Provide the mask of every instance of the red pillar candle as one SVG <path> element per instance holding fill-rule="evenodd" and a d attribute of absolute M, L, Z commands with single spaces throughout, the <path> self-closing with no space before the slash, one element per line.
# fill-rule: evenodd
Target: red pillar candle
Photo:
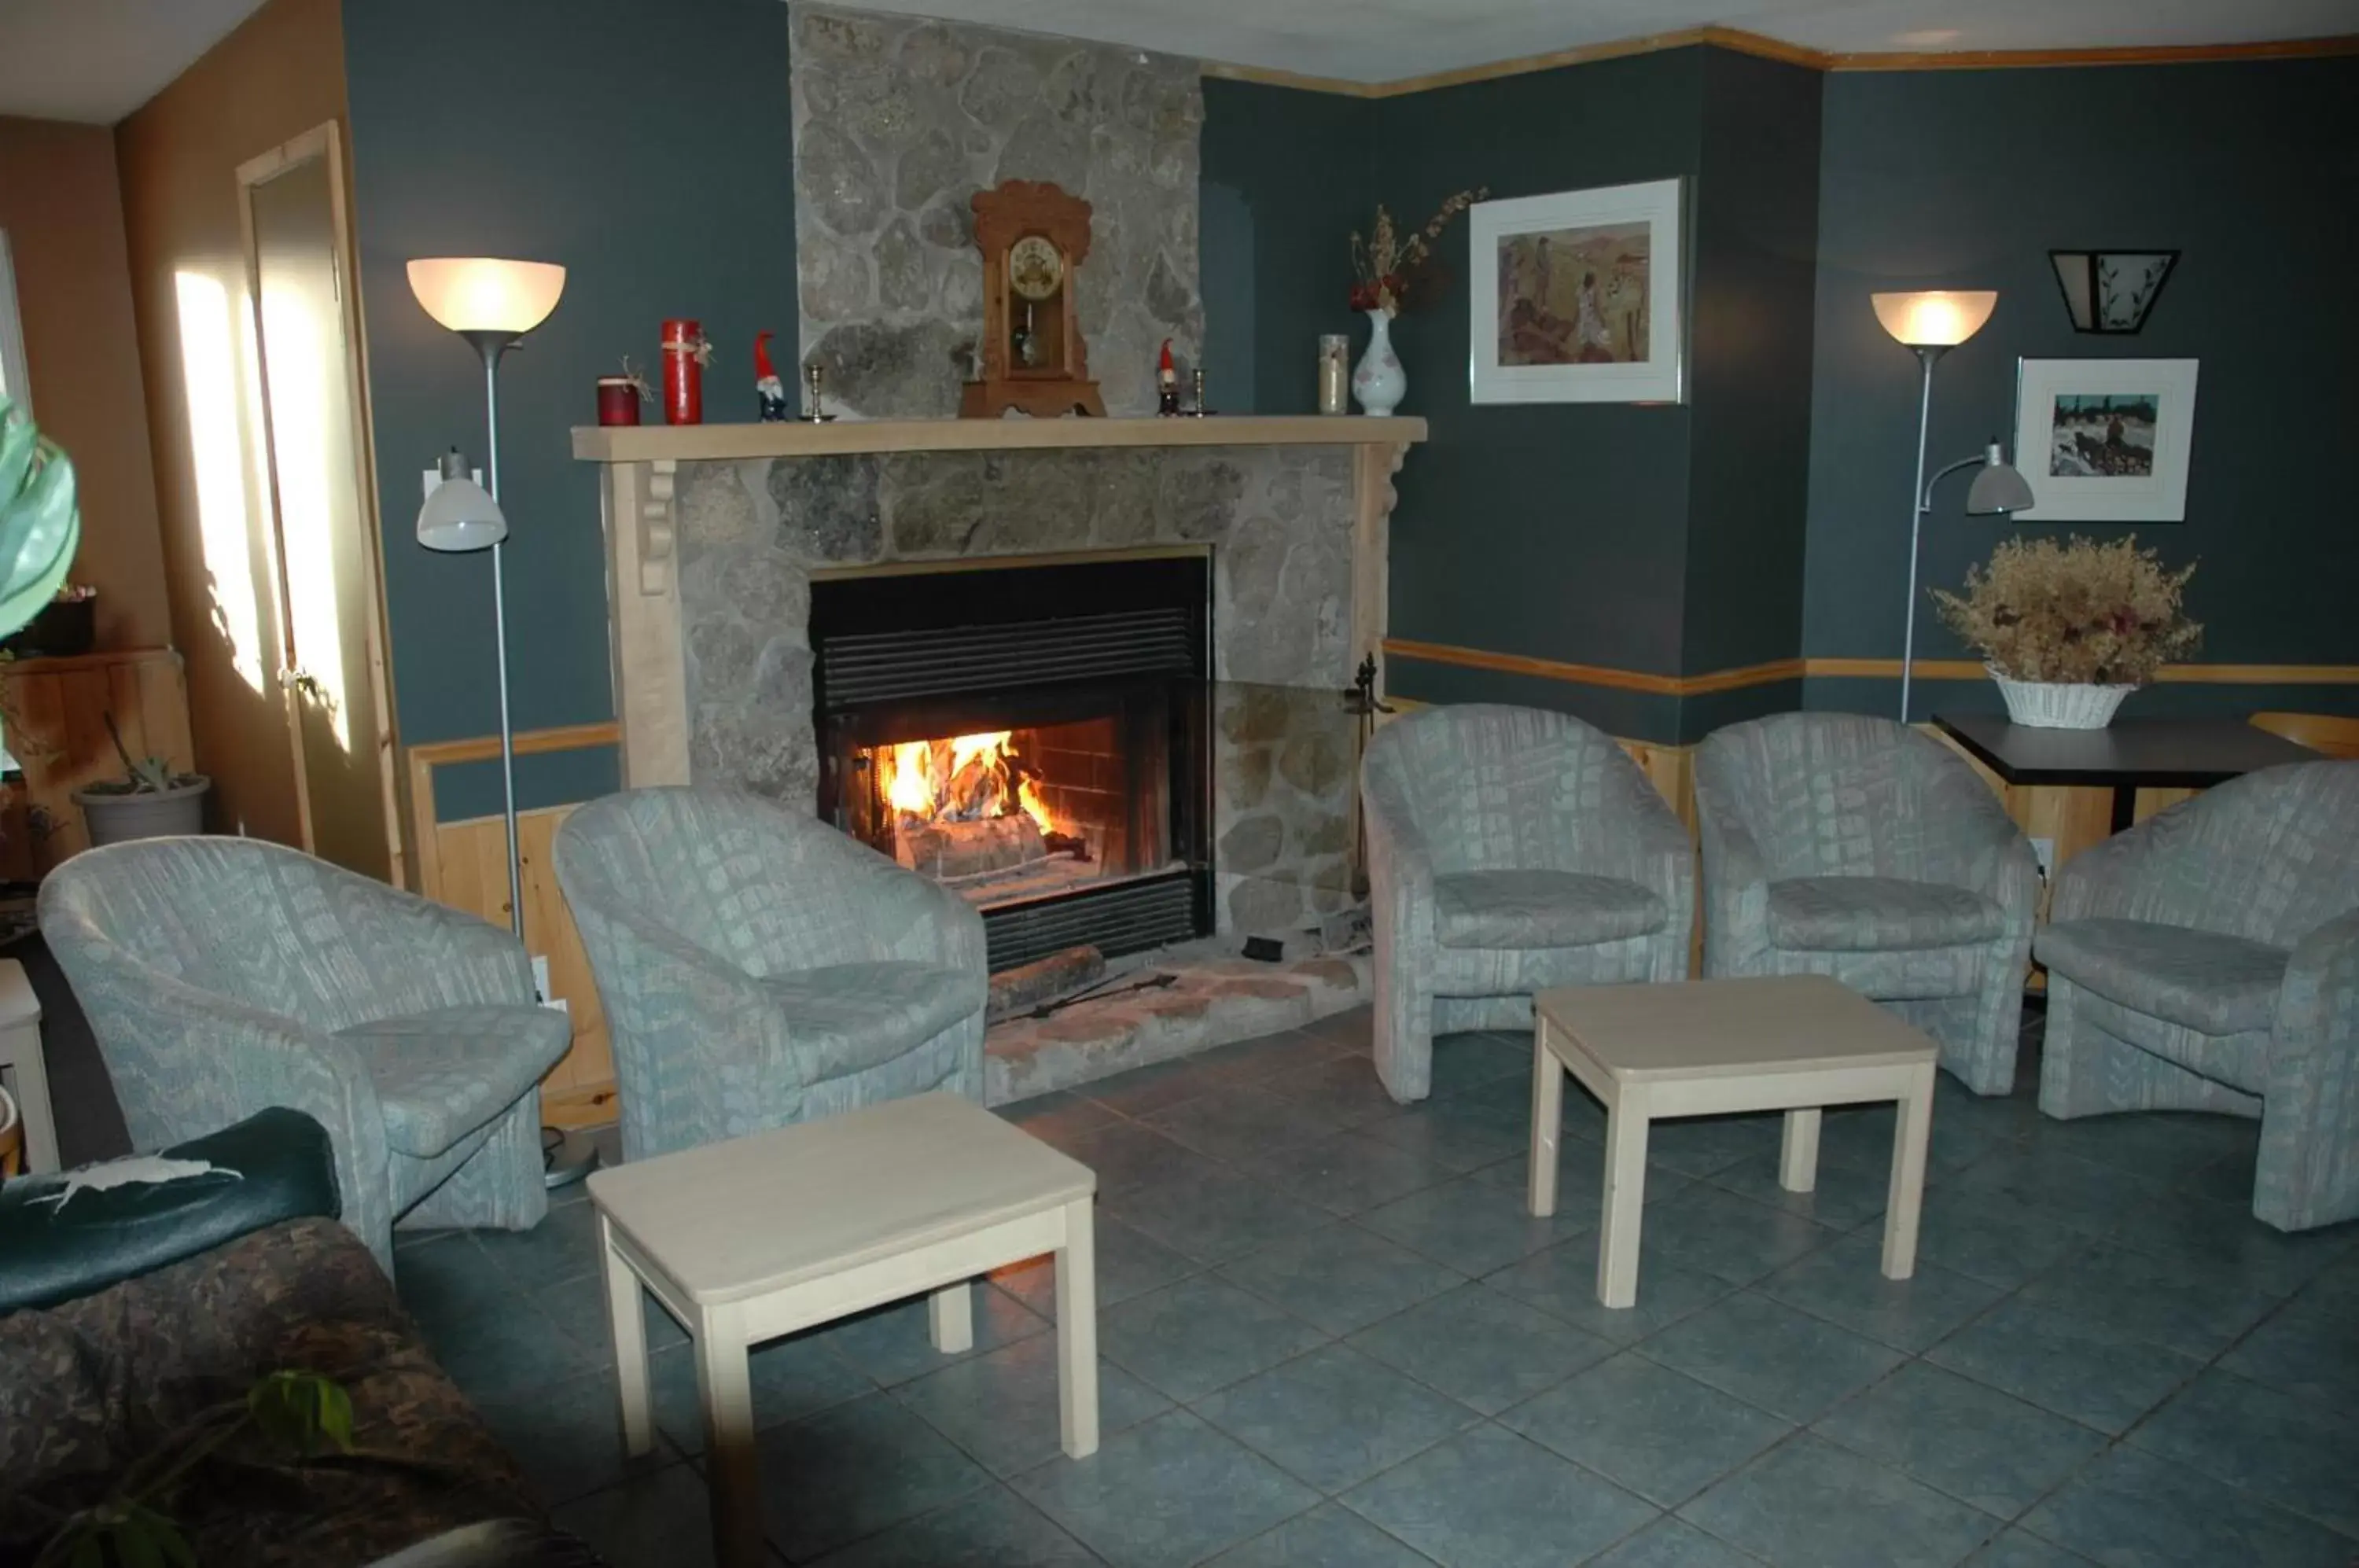
<path fill-rule="evenodd" d="M 629 376 L 602 376 L 597 383 L 598 403 L 598 421 L 601 426 L 637 426 L 640 422 L 640 383 Z"/>
<path fill-rule="evenodd" d="M 664 400 L 666 422 L 671 425 L 701 424 L 701 369 L 711 352 L 697 320 L 675 319 L 662 322 Z"/>

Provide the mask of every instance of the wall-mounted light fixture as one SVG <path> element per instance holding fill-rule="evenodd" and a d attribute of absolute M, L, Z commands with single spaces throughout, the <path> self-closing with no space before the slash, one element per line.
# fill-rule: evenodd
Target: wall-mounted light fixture
<path fill-rule="evenodd" d="M 2097 334 L 2133 334 L 2142 328 L 2179 257 L 2179 251 L 2051 251 L 2049 256 L 2076 332 Z"/>

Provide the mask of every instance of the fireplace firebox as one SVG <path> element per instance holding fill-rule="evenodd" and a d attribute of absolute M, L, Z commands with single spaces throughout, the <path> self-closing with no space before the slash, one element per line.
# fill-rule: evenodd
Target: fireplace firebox
<path fill-rule="evenodd" d="M 984 917 L 991 968 L 1005 969 L 1085 942 L 1114 957 L 1204 934 L 1212 929 L 1211 750 L 1206 692 L 1211 639 L 1208 557 L 1190 553 L 1078 563 L 1016 562 L 813 581 L 810 621 L 821 818 L 971 900 Z"/>

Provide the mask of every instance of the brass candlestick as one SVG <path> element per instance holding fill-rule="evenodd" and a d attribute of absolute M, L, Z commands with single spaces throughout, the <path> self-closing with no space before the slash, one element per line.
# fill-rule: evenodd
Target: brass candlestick
<path fill-rule="evenodd" d="M 1206 375 L 1201 367 L 1192 370 L 1191 376 L 1194 407 L 1190 412 L 1191 417 L 1201 418 L 1207 417 L 1211 412 L 1206 404 Z"/>
<path fill-rule="evenodd" d="M 823 367 L 816 361 L 807 365 L 805 371 L 806 391 L 805 408 L 801 418 L 804 422 L 825 422 L 829 418 L 822 410 Z"/>

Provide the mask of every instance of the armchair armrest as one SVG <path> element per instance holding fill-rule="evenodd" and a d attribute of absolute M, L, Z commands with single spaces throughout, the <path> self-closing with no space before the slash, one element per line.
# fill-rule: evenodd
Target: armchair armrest
<path fill-rule="evenodd" d="M 2028 933 L 2036 919 L 2039 877 L 2038 862 L 2027 840 L 1996 797 L 1978 778 L 1961 768 L 1931 794 L 1924 866 L 1927 879 L 1973 890 L 1995 901 L 2006 913 L 2010 934 Z"/>
<path fill-rule="evenodd" d="M 2347 1051 L 2359 1047 L 2359 909 L 2354 909 L 2313 930 L 2297 944 L 2282 981 L 2277 1015 L 2275 1055 L 2310 1052 L 2331 1045 Z"/>
<path fill-rule="evenodd" d="M 1694 789 L 1705 897 L 1705 968 L 1707 975 L 1735 975 L 1767 950 L 1767 867 L 1759 846 L 1742 821 L 1699 777 Z"/>
<path fill-rule="evenodd" d="M 810 1081 L 809 1065 L 785 1046 L 783 1018 L 763 982 L 679 935 L 611 900 L 575 905 L 588 937 L 595 926 L 601 944 L 612 950 L 592 965 L 602 1006 L 617 1031 L 616 1068 L 625 1095 L 652 1092 L 653 1083 L 631 1081 L 653 1069 L 655 1054 L 673 1049 L 683 1035 L 693 1036 L 693 1052 L 741 1070 L 776 1074 L 799 1086 Z"/>
<path fill-rule="evenodd" d="M 2166 819 L 2158 816 L 2116 833 L 2072 856 L 2061 868 L 2055 880 L 2049 917 L 2051 922 L 2102 917 L 2162 920 L 2174 923 L 2194 923 L 2173 909 L 2165 892 L 2170 846 L 2159 831 Z"/>
<path fill-rule="evenodd" d="M 981 974 L 987 970 L 985 934 L 980 912 L 967 900 L 942 885 L 895 866 L 879 878 L 872 895 L 876 925 L 893 957 Z"/>

